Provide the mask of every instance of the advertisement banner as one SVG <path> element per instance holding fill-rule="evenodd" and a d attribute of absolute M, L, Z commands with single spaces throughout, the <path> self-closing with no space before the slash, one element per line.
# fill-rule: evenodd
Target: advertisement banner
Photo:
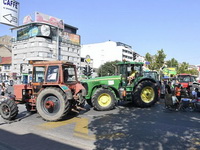
<path fill-rule="evenodd" d="M 80 36 L 79 35 L 66 32 L 63 32 L 62 37 L 62 42 L 71 43 L 76 45 L 80 45 Z"/>
<path fill-rule="evenodd" d="M 18 22 L 19 14 L 19 2 L 18 2 L 14 0 L 0 0 L 0 23 L 1 23 L 12 26 L 17 27 L 19 23 L 18 24 L 19 20 Z"/>
<path fill-rule="evenodd" d="M 30 25 L 26 27 L 17 31 L 17 41 L 25 40 L 31 38 L 31 37 L 40 36 L 44 37 L 51 38 L 51 28 L 48 29 L 50 29 L 49 34 L 50 35 L 44 35 L 44 31 L 42 30 L 42 26 L 44 25 Z"/>
<path fill-rule="evenodd" d="M 62 29 L 64 29 L 64 24 L 63 20 L 59 19 L 55 17 L 54 17 L 44 14 L 37 12 L 35 14 L 35 21 L 38 22 L 47 23 Z"/>
<path fill-rule="evenodd" d="M 172 77 L 176 75 L 177 73 L 176 68 L 170 67 L 168 68 L 164 68 L 163 71 L 164 76 L 168 77 Z"/>

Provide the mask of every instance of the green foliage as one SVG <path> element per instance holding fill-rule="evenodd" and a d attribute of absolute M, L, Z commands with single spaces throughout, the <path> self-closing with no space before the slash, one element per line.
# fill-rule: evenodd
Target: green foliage
<path fill-rule="evenodd" d="M 194 75 L 198 75 L 199 74 L 197 69 L 189 69 L 189 64 L 185 62 L 184 62 L 180 64 L 177 70 L 177 72 L 178 74 L 183 73 L 191 74 Z"/>
<path fill-rule="evenodd" d="M 199 75 L 199 73 L 197 69 L 191 69 L 190 71 L 189 69 L 189 74 L 195 75 Z"/>
<path fill-rule="evenodd" d="M 165 61 L 164 61 L 166 57 L 166 54 L 165 54 L 163 49 L 159 50 L 158 50 L 156 55 L 155 56 L 155 62 L 156 70 L 158 70 L 164 65 Z"/>
<path fill-rule="evenodd" d="M 145 60 L 151 63 L 148 65 L 148 68 L 151 70 L 155 70 L 159 71 L 159 70 L 164 64 L 164 59 L 166 58 L 166 54 L 164 54 L 164 50 L 162 49 L 160 50 L 158 50 L 156 55 L 150 55 L 148 52 L 145 56 Z"/>
<path fill-rule="evenodd" d="M 166 61 L 167 68 L 168 67 L 173 67 L 178 68 L 178 62 L 175 58 L 171 58 L 173 59 Z"/>
<path fill-rule="evenodd" d="M 189 64 L 185 62 L 182 63 L 178 66 L 177 71 L 178 74 L 183 73 L 188 73 L 188 70 Z"/>
<path fill-rule="evenodd" d="M 98 76 L 110 76 L 115 74 L 115 67 L 113 66 L 115 66 L 117 62 L 120 62 L 118 60 L 114 60 L 116 61 L 107 62 L 100 66 L 98 70 Z"/>
<path fill-rule="evenodd" d="M 149 63 L 148 67 L 150 70 L 155 70 L 155 61 L 154 56 L 150 55 L 152 54 L 146 53 L 145 58 L 145 60 L 149 62 L 150 64 Z"/>
<path fill-rule="evenodd" d="M 145 58 L 146 61 L 150 62 L 150 66 L 149 64 L 148 67 L 150 70 L 155 70 L 159 71 L 161 67 L 162 68 L 165 64 L 168 67 L 175 67 L 177 69 L 177 73 L 179 74 L 182 73 L 186 73 L 194 75 L 198 75 L 198 70 L 194 69 L 189 69 L 189 64 L 185 62 L 184 62 L 180 64 L 178 62 L 175 58 L 170 59 L 172 60 L 165 61 L 166 55 L 167 54 L 165 54 L 163 49 L 157 51 L 157 53 L 158 54 L 152 55 L 148 53 L 146 53 Z"/>

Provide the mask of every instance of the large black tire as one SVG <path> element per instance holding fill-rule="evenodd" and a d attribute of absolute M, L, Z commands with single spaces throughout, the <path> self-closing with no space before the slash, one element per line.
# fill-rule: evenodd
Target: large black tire
<path fill-rule="evenodd" d="M 133 92 L 133 103 L 140 107 L 144 108 L 146 107 L 150 107 L 156 103 L 158 99 L 158 90 L 156 84 L 148 80 L 145 80 L 138 84 L 138 85 Z"/>
<path fill-rule="evenodd" d="M 0 115 L 1 115 L 3 119 L 10 120 L 14 120 L 18 114 L 19 110 L 18 111 L 18 107 L 14 100 L 9 99 L 5 99 L 7 100 L 2 101 L 0 105 Z"/>
<path fill-rule="evenodd" d="M 105 89 L 101 88 L 99 90 L 98 88 L 92 97 L 92 104 L 96 110 L 103 111 L 110 110 L 114 108 L 115 104 L 115 96 L 112 91 L 108 90 L 110 89 Z"/>
<path fill-rule="evenodd" d="M 43 119 L 49 121 L 56 121 L 60 120 L 64 117 L 66 116 L 70 109 L 70 103 L 66 96 L 66 95 L 63 91 L 58 88 L 53 87 L 49 87 L 45 89 L 41 91 L 41 92 L 38 96 L 36 103 L 36 107 L 38 112 Z"/>
<path fill-rule="evenodd" d="M 86 99 L 88 106 L 89 104 L 92 108 L 93 106 L 91 99 Z"/>

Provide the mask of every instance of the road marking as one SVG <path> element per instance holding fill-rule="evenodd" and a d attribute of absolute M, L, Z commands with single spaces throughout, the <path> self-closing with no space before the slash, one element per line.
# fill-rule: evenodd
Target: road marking
<path fill-rule="evenodd" d="M 121 138 L 127 136 L 123 133 L 114 133 L 103 135 L 89 135 L 88 124 L 89 122 L 87 118 L 80 118 L 76 117 L 69 120 L 54 122 L 50 122 L 44 123 L 40 125 L 37 126 L 37 128 L 44 130 L 49 130 L 55 128 L 56 128 L 70 124 L 76 123 L 75 124 L 74 133 L 73 135 L 77 137 L 86 139 L 88 140 L 111 139 Z"/>
<path fill-rule="evenodd" d="M 79 132 L 84 134 L 88 134 L 88 119 L 86 118 L 80 118 L 76 117 L 74 118 L 73 118 L 69 120 L 62 121 L 56 122 L 49 122 L 42 124 L 38 126 L 39 128 L 44 129 L 46 130 L 55 128 L 63 126 L 74 123 L 76 124 L 75 127 L 74 131 Z"/>

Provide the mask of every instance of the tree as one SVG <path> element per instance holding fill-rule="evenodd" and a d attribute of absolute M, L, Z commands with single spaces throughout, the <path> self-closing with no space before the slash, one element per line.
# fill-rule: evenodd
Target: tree
<path fill-rule="evenodd" d="M 145 58 L 146 61 L 150 63 L 148 66 L 149 69 L 151 70 L 155 70 L 155 63 L 154 56 L 150 55 L 152 54 L 146 53 Z"/>
<path fill-rule="evenodd" d="M 120 61 L 116 60 L 115 61 L 107 62 L 100 66 L 98 70 L 98 76 L 107 76 L 114 75 L 115 74 L 115 70 L 114 65 L 116 65 L 116 63 Z"/>
<path fill-rule="evenodd" d="M 182 73 L 188 73 L 188 70 L 189 64 L 185 62 L 181 63 L 177 69 L 177 73 L 179 74 Z"/>
<path fill-rule="evenodd" d="M 155 56 L 155 66 L 156 70 L 158 70 L 163 66 L 165 62 L 166 54 L 165 54 L 163 49 L 159 50 L 158 50 L 156 55 Z"/>
<path fill-rule="evenodd" d="M 177 72 L 178 74 L 183 73 L 191 74 L 194 75 L 198 75 L 199 73 L 197 69 L 189 69 L 189 64 L 185 62 L 181 63 L 177 70 Z"/>
<path fill-rule="evenodd" d="M 151 55 L 148 53 L 146 53 L 145 58 L 146 62 L 147 61 L 151 63 L 148 65 L 148 67 L 150 70 L 155 70 L 159 71 L 159 69 L 163 66 L 165 61 L 164 61 L 166 57 L 166 54 L 165 54 L 163 49 L 159 50 L 158 50 L 156 55 Z"/>
<path fill-rule="evenodd" d="M 178 62 L 175 58 L 171 58 L 173 59 L 166 61 L 167 68 L 168 67 L 173 67 L 178 68 Z"/>

